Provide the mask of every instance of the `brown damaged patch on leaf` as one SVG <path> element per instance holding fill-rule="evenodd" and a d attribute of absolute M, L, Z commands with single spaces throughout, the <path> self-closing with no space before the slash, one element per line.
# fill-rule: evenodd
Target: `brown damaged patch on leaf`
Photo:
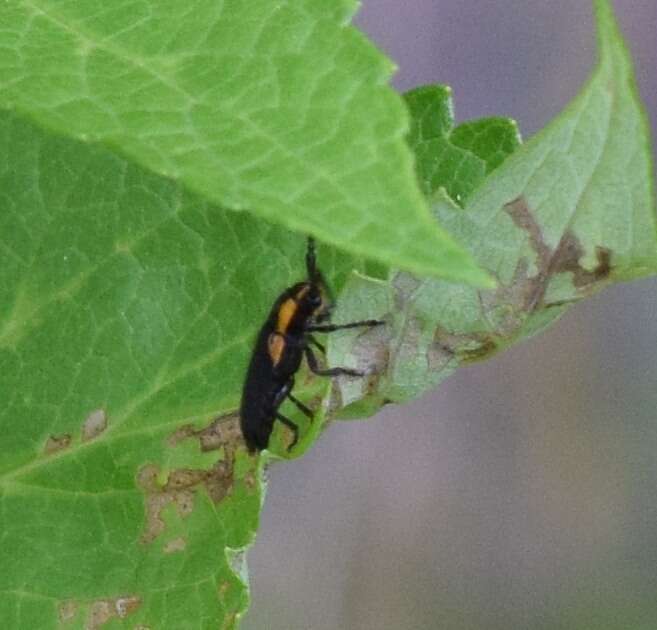
<path fill-rule="evenodd" d="M 141 537 L 141 543 L 150 544 L 165 530 L 165 523 L 161 516 L 163 510 L 170 504 L 174 504 L 180 517 L 183 518 L 192 512 L 193 504 L 193 492 L 189 490 L 177 491 L 166 490 L 158 484 L 159 468 L 153 465 L 146 465 L 138 473 L 137 485 L 146 493 L 146 530 Z"/>
<path fill-rule="evenodd" d="M 252 491 L 255 491 L 257 484 L 257 477 L 254 471 L 250 470 L 244 477 L 244 482 L 247 488 Z"/>
<path fill-rule="evenodd" d="M 546 269 L 549 265 L 550 259 L 552 254 L 544 239 L 541 228 L 535 220 L 524 197 L 519 197 L 505 205 L 505 210 L 512 219 L 515 225 L 528 234 L 532 249 L 536 252 L 538 260 L 537 267 L 540 269 Z"/>
<path fill-rule="evenodd" d="M 164 547 L 164 553 L 170 554 L 186 550 L 187 543 L 184 537 L 178 537 L 166 543 Z"/>
<path fill-rule="evenodd" d="M 516 226 L 526 233 L 531 247 L 535 254 L 535 261 L 529 261 L 525 256 L 518 259 L 511 281 L 506 284 L 499 282 L 498 287 L 494 292 L 478 292 L 482 317 L 491 322 L 486 332 L 469 334 L 456 346 L 452 343 L 446 344 L 453 349 L 462 347 L 462 343 L 477 344 L 465 352 L 457 351 L 460 360 L 467 362 L 477 361 L 491 356 L 519 333 L 529 316 L 540 310 L 562 305 L 564 302 L 546 303 L 545 296 L 551 281 L 558 274 L 571 273 L 574 292 L 571 302 L 588 295 L 598 288 L 600 284 L 608 279 L 612 270 L 610 249 L 597 246 L 595 250 L 597 265 L 592 269 L 586 269 L 580 262 L 585 253 L 580 241 L 571 230 L 566 230 L 554 250 L 548 246 L 541 228 L 524 197 L 518 197 L 503 207 Z"/>
<path fill-rule="evenodd" d="M 91 605 L 85 626 L 85 630 L 97 630 L 113 619 L 124 619 L 134 612 L 140 607 L 142 602 L 140 598 L 136 596 L 123 596 L 111 599 L 102 599 L 94 601 Z"/>
<path fill-rule="evenodd" d="M 199 487 L 203 487 L 213 502 L 218 503 L 229 494 L 233 487 L 233 461 L 218 461 L 210 470 L 196 469 L 177 469 L 170 472 L 166 482 L 163 486 L 158 483 L 159 467 L 152 465 L 146 465 L 139 472 L 137 481 L 138 485 L 146 494 L 146 531 L 142 534 L 141 541 L 145 544 L 150 544 L 165 530 L 165 523 L 162 517 L 162 511 L 169 505 L 174 505 L 180 518 L 184 518 L 192 512 L 194 504 L 194 495 Z"/>
<path fill-rule="evenodd" d="M 390 356 L 391 327 L 389 322 L 383 325 L 365 329 L 357 335 L 351 351 L 356 359 L 356 368 L 366 373 L 366 394 L 375 390 L 378 383 L 385 371 L 381 366 L 387 366 Z"/>
<path fill-rule="evenodd" d="M 333 414 L 344 407 L 344 405 L 341 387 L 335 381 L 331 388 L 325 419 L 325 423 L 330 423 Z"/>
<path fill-rule="evenodd" d="M 440 333 L 442 329 L 438 326 L 434 338 L 434 342 L 428 347 L 427 354 L 427 361 L 429 370 L 433 372 L 440 372 L 448 368 L 455 356 L 455 352 L 446 340 L 442 339 Z"/>
<path fill-rule="evenodd" d="M 85 442 L 96 438 L 106 430 L 107 426 L 107 415 L 104 409 L 96 409 L 89 413 L 82 426 L 82 441 Z"/>
<path fill-rule="evenodd" d="M 416 355 L 419 347 L 425 347 L 428 372 L 449 374 L 458 364 L 471 363 L 486 359 L 500 350 L 504 334 L 496 334 L 490 325 L 483 329 L 470 331 L 452 330 L 435 323 L 427 324 L 414 314 L 413 305 L 417 293 L 422 294 L 423 282 L 404 272 L 398 272 L 393 279 L 394 301 L 396 308 L 404 312 L 405 316 L 400 321 L 401 329 L 397 334 L 397 339 L 402 341 L 395 344 L 393 353 L 379 359 L 379 363 L 386 370 L 391 363 L 412 363 L 417 360 Z M 477 292 L 482 317 L 485 321 L 487 312 L 497 307 L 498 303 L 510 303 L 517 302 L 508 295 L 502 296 L 498 288 L 498 292 Z M 506 322 L 504 328 L 509 335 L 519 327 L 521 320 L 515 316 L 513 309 L 509 308 L 509 315 L 514 314 L 513 320 Z M 430 343 L 424 341 L 429 331 L 433 335 Z M 391 400 L 384 398 L 381 404 L 387 404 Z M 388 352 L 391 345 L 388 341 L 385 347 Z M 538 235 L 535 231 L 534 236 L 538 241 Z"/>
<path fill-rule="evenodd" d="M 579 241 L 571 232 L 567 231 L 562 238 L 555 253 L 553 261 L 553 269 L 554 273 L 572 272 L 573 276 L 573 283 L 579 290 L 595 283 L 601 282 L 610 276 L 611 270 L 611 251 L 607 248 L 596 246 L 595 250 L 597 265 L 591 270 L 584 269 L 579 263 L 580 259 L 584 256 L 584 252 Z"/>
<path fill-rule="evenodd" d="M 174 505 L 180 518 L 185 518 L 192 512 L 194 503 L 194 490 L 203 480 L 203 471 L 182 470 L 172 471 L 166 483 L 163 487 L 158 484 L 159 469 L 153 465 L 146 465 L 138 474 L 138 484 L 146 493 L 146 529 L 140 540 L 145 544 L 150 544 L 165 530 L 165 523 L 162 517 L 163 510 L 170 505 Z"/>
<path fill-rule="evenodd" d="M 227 414 L 223 414 L 217 417 L 211 422 L 209 426 L 203 429 L 196 429 L 191 425 L 185 425 L 172 434 L 167 443 L 174 448 L 181 440 L 188 439 L 193 437 L 198 438 L 201 451 L 207 452 L 224 448 L 226 452 L 230 452 L 234 454 L 237 449 L 244 444 L 239 422 L 239 413 L 232 412 Z"/>
<path fill-rule="evenodd" d="M 244 446 L 237 413 L 229 413 L 217 417 L 205 428 L 197 429 L 191 425 L 183 425 L 167 438 L 167 446 L 174 447 L 188 439 L 198 440 L 200 450 L 204 452 L 223 450 L 221 458 L 209 469 L 178 468 L 170 471 L 163 486 L 159 481 L 162 471 L 155 465 L 149 464 L 142 467 L 137 476 L 137 484 L 146 494 L 146 528 L 140 540 L 145 544 L 149 544 L 161 534 L 166 527 L 161 512 L 169 505 L 174 505 L 180 517 L 185 518 L 193 509 L 195 494 L 201 487 L 214 503 L 218 503 L 231 493 L 235 484 L 234 474 L 236 451 Z M 255 491 L 257 485 L 254 474 L 247 472 L 242 480 L 248 489 Z M 181 542 L 170 541 L 165 548 L 165 552 L 170 553 L 180 550 Z"/>
<path fill-rule="evenodd" d="M 58 607 L 58 613 L 59 619 L 62 624 L 66 624 L 74 619 L 77 614 L 80 607 L 78 603 L 74 600 L 67 600 L 60 603 Z"/>
<path fill-rule="evenodd" d="M 67 448 L 70 446 L 72 438 L 70 434 L 65 434 L 58 436 L 50 435 L 47 440 L 43 451 L 45 455 L 51 455 Z"/>
<path fill-rule="evenodd" d="M 459 352 L 459 358 L 462 363 L 474 363 L 489 358 L 501 348 L 492 336 L 483 335 L 477 340 L 479 345 L 471 349 L 461 349 Z"/>
<path fill-rule="evenodd" d="M 580 241 L 571 230 L 566 230 L 554 251 L 547 245 L 541 229 L 524 197 L 519 197 L 505 205 L 505 210 L 516 226 L 528 234 L 529 242 L 536 255 L 537 273 L 533 276 L 525 275 L 524 283 L 518 276 L 519 267 L 527 262 L 519 261 L 513 283 L 523 287 L 524 299 L 520 307 L 524 313 L 529 314 L 545 306 L 544 299 L 550 280 L 554 275 L 561 273 L 572 273 L 573 283 L 583 296 L 587 295 L 593 286 L 607 279 L 612 271 L 610 250 L 600 246 L 596 246 L 597 265 L 591 270 L 584 268 L 580 262 L 585 253 Z"/>
<path fill-rule="evenodd" d="M 220 600 L 225 608 L 232 608 L 231 604 L 227 604 L 227 597 L 233 586 L 227 581 L 222 581 L 218 587 L 217 592 Z M 237 618 L 237 614 L 233 612 L 226 615 L 221 628 L 225 630 L 236 627 Z"/>
<path fill-rule="evenodd" d="M 378 390 L 382 379 L 385 375 L 390 359 L 391 328 L 388 321 L 384 325 L 367 328 L 349 333 L 352 340 L 350 346 L 350 353 L 356 360 L 345 367 L 355 368 L 363 372 L 363 376 L 357 377 L 357 381 L 360 386 L 360 397 L 367 397 L 375 394 Z M 348 376 L 339 376 L 332 379 L 331 389 L 325 419 L 326 427 L 334 413 L 344 407 L 343 390 L 343 383 L 354 383 L 354 377 Z M 310 402 L 311 409 L 319 408 L 323 399 L 321 394 Z M 312 382 L 317 376 L 308 371 L 306 375 L 306 382 Z M 331 365 L 326 367 L 336 367 Z"/>
<path fill-rule="evenodd" d="M 479 332 L 467 333 L 452 333 L 438 325 L 434 334 L 434 342 L 428 351 L 435 354 L 434 363 L 436 369 L 445 369 L 455 356 L 460 363 L 470 363 L 480 361 L 489 357 L 499 350 L 499 343 L 492 334 Z"/>
<path fill-rule="evenodd" d="M 214 503 L 218 503 L 222 500 L 229 494 L 233 487 L 233 461 L 220 460 L 209 470 L 176 470 L 170 473 L 168 482 L 165 488 L 175 491 L 193 488 L 200 485 L 204 486 L 207 493 Z"/>
<path fill-rule="evenodd" d="M 609 278 L 612 271 L 611 250 L 599 246 L 595 248 L 596 264 L 592 269 L 584 268 L 581 262 L 586 253 L 579 240 L 571 230 L 566 230 L 554 249 L 547 244 L 542 230 L 525 198 L 521 196 L 505 205 L 505 210 L 516 226 L 524 232 L 535 255 L 535 260 L 519 257 L 512 278 L 508 283 L 499 282 L 496 291 L 478 291 L 478 295 L 482 325 L 478 331 L 453 331 L 437 325 L 434 331 L 433 342 L 427 349 L 427 362 L 430 371 L 447 371 L 455 358 L 461 364 L 473 363 L 489 358 L 515 338 L 522 329 L 528 317 L 539 310 L 562 305 L 558 302 L 546 304 L 545 297 L 551 281 L 557 274 L 571 274 L 574 293 L 572 301 L 590 294 Z M 403 354 L 406 346 L 413 353 L 420 342 L 422 332 L 420 322 L 409 314 L 404 321 L 403 337 L 405 342 L 398 349 L 397 361 L 410 361 L 414 357 Z M 420 286 L 417 280 L 403 273 L 398 273 L 393 283 L 397 307 L 406 310 Z"/>
<path fill-rule="evenodd" d="M 453 369 L 455 360 L 461 363 L 469 363 L 479 361 L 487 358 L 499 350 L 499 341 L 493 333 L 476 331 L 472 332 L 453 332 L 437 324 L 433 330 L 433 342 L 427 346 L 426 357 L 428 369 L 432 372 L 440 372 Z M 405 318 L 403 336 L 405 343 L 400 346 L 397 353 L 397 361 L 411 361 L 423 334 L 421 320 L 408 314 Z M 415 292 L 421 289 L 421 283 L 408 274 L 402 272 L 397 274 L 393 282 L 395 290 L 395 302 L 398 308 L 407 309 L 408 302 L 413 300 Z M 482 314 L 486 309 L 485 305 L 481 303 Z"/>

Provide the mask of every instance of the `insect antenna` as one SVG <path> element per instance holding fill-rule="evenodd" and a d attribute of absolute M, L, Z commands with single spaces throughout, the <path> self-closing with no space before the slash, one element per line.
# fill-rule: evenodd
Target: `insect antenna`
<path fill-rule="evenodd" d="M 316 254 L 315 241 L 313 237 L 308 237 L 308 242 L 306 256 L 306 262 L 308 278 L 311 284 L 318 288 L 321 292 L 325 301 L 325 307 L 323 312 L 318 317 L 318 321 L 324 320 L 328 318 L 333 305 L 333 296 L 329 286 L 327 284 L 322 273 L 316 263 Z"/>
<path fill-rule="evenodd" d="M 316 254 L 315 241 L 313 237 L 308 237 L 306 257 L 306 264 L 308 277 L 310 281 L 314 283 L 322 280 L 321 272 L 318 269 L 316 263 Z"/>

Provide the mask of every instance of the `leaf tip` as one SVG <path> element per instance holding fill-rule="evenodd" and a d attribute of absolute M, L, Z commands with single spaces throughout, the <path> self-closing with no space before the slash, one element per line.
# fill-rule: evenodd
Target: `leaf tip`
<path fill-rule="evenodd" d="M 624 41 L 613 7 L 611 0 L 594 0 L 594 5 L 599 53 L 602 59 L 606 58 L 614 47 L 619 47 L 622 49 L 624 58 L 628 56 Z"/>

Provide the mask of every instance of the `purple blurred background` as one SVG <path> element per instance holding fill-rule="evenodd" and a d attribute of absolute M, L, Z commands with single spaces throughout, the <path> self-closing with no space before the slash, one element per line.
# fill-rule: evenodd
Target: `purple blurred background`
<path fill-rule="evenodd" d="M 459 371 L 435 391 L 406 406 L 388 408 L 370 421 L 335 423 L 302 461 L 273 466 L 259 537 L 249 556 L 253 603 L 242 630 L 379 630 L 604 628 L 621 630 L 657 629 L 657 282 L 649 280 L 614 288 L 574 308 L 548 332 L 488 362 Z M 365 0 L 356 22 L 400 67 L 393 84 L 401 91 L 431 81 L 452 85 L 457 121 L 495 114 L 516 118 L 526 139 L 542 127 L 576 95 L 594 63 L 595 43 L 591 3 L 585 1 Z M 657 8 L 656 0 L 614 0 L 615 8 L 635 59 L 642 96 L 648 108 L 653 129 L 657 128 Z"/>

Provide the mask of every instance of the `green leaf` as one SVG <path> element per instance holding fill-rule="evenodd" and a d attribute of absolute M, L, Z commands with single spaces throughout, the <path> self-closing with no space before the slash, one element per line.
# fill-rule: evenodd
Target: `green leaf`
<path fill-rule="evenodd" d="M 5 628 L 59 628 L 60 619 L 71 620 L 65 627 L 89 627 L 90 619 L 123 619 L 132 628 L 140 624 L 153 628 L 231 628 L 247 604 L 247 589 L 232 550 L 243 550 L 254 538 L 262 497 L 260 461 L 245 454 L 233 412 L 237 408 L 245 369 L 255 335 L 279 291 L 304 275 L 305 240 L 279 227 L 207 203 L 176 184 L 97 147 L 46 133 L 12 114 L 0 113 L 0 187 L 4 206 L 0 216 L 0 383 L 2 448 L 0 452 L 0 617 Z M 322 268 L 337 289 L 359 260 L 320 247 Z M 313 440 L 323 424 L 320 412 L 311 429 L 299 418 L 304 433 L 296 456 Z M 285 456 L 289 434 L 277 426 L 271 450 Z M 318 379 L 298 395 L 321 398 L 330 383 Z"/>
<path fill-rule="evenodd" d="M 253 539 L 263 496 L 262 459 L 248 457 L 241 447 L 235 412 L 254 335 L 280 290 L 303 277 L 304 239 L 277 224 L 227 210 L 174 181 L 98 146 L 60 135 L 65 126 L 19 101 L 15 85 L 11 97 L 26 117 L 0 113 L 0 294 L 0 434 L 0 619 L 10 628 L 108 627 L 234 628 L 248 601 L 242 554 Z M 635 92 L 631 65 L 606 2 L 597 2 L 602 60 L 584 92 L 550 127 L 495 166 L 495 143 L 477 141 L 478 133 L 454 131 L 464 151 L 482 161 L 484 177 L 469 194 L 465 208 L 456 207 L 439 181 L 432 197 L 434 213 L 477 252 L 478 261 L 500 281 L 497 290 L 483 291 L 395 271 L 389 281 L 362 276 L 372 265 L 322 246 L 320 265 L 341 296 L 335 321 L 386 316 L 389 326 L 348 331 L 329 347 L 328 363 L 370 369 L 367 379 L 339 380 L 329 403 L 325 395 L 328 383 L 299 374 L 299 397 L 320 411 L 312 425 L 285 407 L 302 429 L 299 449 L 287 455 L 288 432 L 277 424 L 272 440 L 272 456 L 293 457 L 306 450 L 323 427 L 323 407 L 332 415 L 364 413 L 387 401 L 414 397 L 462 363 L 483 358 L 549 324 L 572 303 L 615 281 L 656 273 L 654 196 L 647 125 Z M 45 25 L 77 42 L 86 22 L 61 22 L 30 4 L 34 28 Z M 119 38 L 135 38 L 134 46 L 155 46 L 141 31 L 142 22 L 131 16 Z M 18 8 L 0 8 L 5 37 L 16 30 Z M 45 85 L 63 78 L 52 70 L 40 77 L 46 113 L 52 110 Z M 118 142 L 122 135 L 105 136 L 133 160 L 147 163 Z M 44 67 L 71 53 L 56 46 Z M 59 130 L 54 135 L 31 123 L 32 117 Z M 445 171 L 447 182 L 474 182 Z M 171 46 L 186 32 L 180 19 Z M 80 4 L 59 6 L 58 12 L 75 11 Z M 100 51 L 113 51 L 118 44 L 103 42 Z M 124 14 L 106 9 L 116 22 Z M 378 256 L 393 261 L 393 251 Z M 208 16 L 200 12 L 198 29 Z"/>
<path fill-rule="evenodd" d="M 407 119 L 400 98 L 385 84 L 394 66 L 359 33 L 345 24 L 356 6 L 352 0 L 327 3 L 323 0 L 220 2 L 210 0 L 145 2 L 118 7 L 95 0 L 61 3 L 39 0 L 31 3 L 7 2 L 0 4 L 0 103 L 70 137 L 109 145 L 144 166 L 179 182 L 227 208 L 248 210 L 261 217 L 368 257 L 419 273 L 490 287 L 490 279 L 473 265 L 472 259 L 432 219 L 415 181 L 411 157 L 404 140 Z"/>
<path fill-rule="evenodd" d="M 444 188 L 452 199 L 460 205 L 464 204 L 469 196 L 481 183 L 486 175 L 495 168 L 520 145 L 520 136 L 514 121 L 503 118 L 489 118 L 462 124 L 455 128 L 451 90 L 447 85 L 428 85 L 411 90 L 404 95 L 411 117 L 411 126 L 407 140 L 415 155 L 417 171 L 421 187 L 426 196 L 431 198 L 438 189 Z"/>
<path fill-rule="evenodd" d="M 450 142 L 455 145 L 473 153 L 486 163 L 486 175 L 496 168 L 521 145 L 520 135 L 516 122 L 510 119 L 499 117 L 492 117 L 464 123 L 456 127 L 450 135 Z"/>
<path fill-rule="evenodd" d="M 382 346 L 369 349 L 369 364 L 376 375 L 368 383 L 340 382 L 339 393 L 342 404 L 352 405 L 341 414 L 351 416 L 363 409 L 370 412 L 386 400 L 402 401 L 416 396 L 441 381 L 458 366 L 483 359 L 542 330 L 557 319 L 569 306 L 613 283 L 655 274 L 657 270 L 657 226 L 650 135 L 646 118 L 637 93 L 632 64 L 607 0 L 596 0 L 600 62 L 580 95 L 543 131 L 508 156 L 470 196 L 463 210 L 445 194 L 446 182 L 458 181 L 456 169 L 443 175 L 434 198 L 434 213 L 462 242 L 469 244 L 481 266 L 498 280 L 496 290 L 479 290 L 400 272 L 392 274 L 390 285 L 361 278 L 352 278 L 341 297 L 349 305 L 358 294 L 369 293 L 371 304 L 392 304 L 388 317 L 391 323 L 388 338 L 378 342 Z M 337 364 L 357 359 L 362 350 L 354 338 L 346 335 L 331 347 L 330 362 Z M 348 319 L 353 313 L 338 312 L 336 316 Z M 365 409 L 362 396 L 372 396 Z M 414 127 L 425 124 L 422 118 Z M 426 157 L 418 157 L 419 166 Z"/>

